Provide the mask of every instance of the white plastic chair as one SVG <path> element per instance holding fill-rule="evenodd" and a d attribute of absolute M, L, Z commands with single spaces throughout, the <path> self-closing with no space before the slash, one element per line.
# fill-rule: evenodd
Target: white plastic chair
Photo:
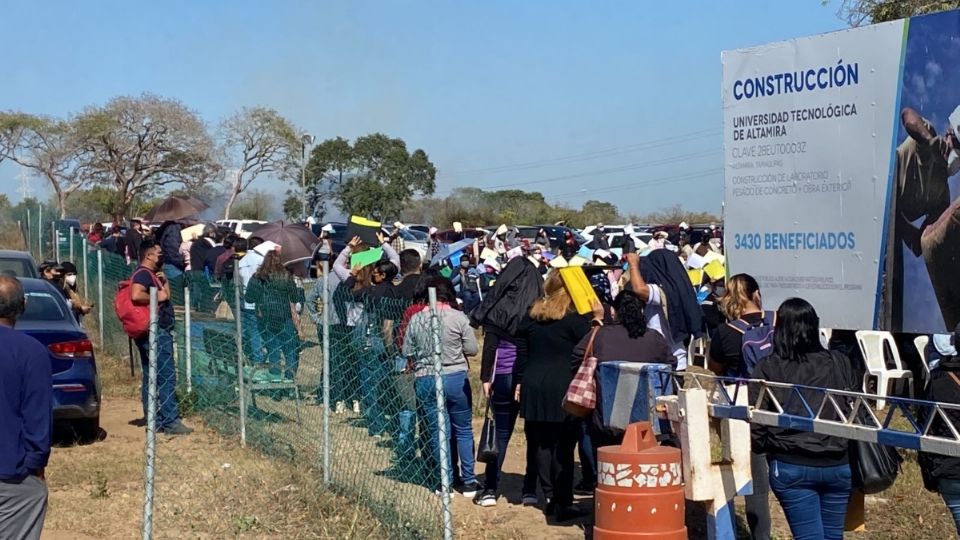
<path fill-rule="evenodd" d="M 820 340 L 821 344 L 825 349 L 829 349 L 830 342 L 832 338 L 832 328 L 822 328 L 822 326 L 819 330 Z"/>
<path fill-rule="evenodd" d="M 914 396 L 912 372 L 903 368 L 898 350 L 891 334 L 885 331 L 856 331 L 856 337 L 867 368 L 863 380 L 863 391 L 867 394 L 869 377 L 877 377 L 877 395 L 884 397 L 890 394 L 890 383 L 898 379 L 906 380 L 910 397 Z M 889 347 L 890 355 L 896 368 L 887 368 L 885 346 Z M 877 399 L 877 410 L 883 410 L 885 406 L 885 399 Z"/>
<path fill-rule="evenodd" d="M 920 356 L 923 369 L 924 381 L 924 389 L 926 389 L 932 379 L 927 351 L 927 347 L 930 340 L 929 336 L 922 335 L 916 337 L 914 340 L 914 344 Z"/>
<path fill-rule="evenodd" d="M 704 369 L 708 368 L 709 359 L 710 340 L 706 337 L 699 337 L 701 338 L 692 339 L 688 347 L 687 355 L 688 365 L 701 365 L 697 360 L 699 359 Z"/>

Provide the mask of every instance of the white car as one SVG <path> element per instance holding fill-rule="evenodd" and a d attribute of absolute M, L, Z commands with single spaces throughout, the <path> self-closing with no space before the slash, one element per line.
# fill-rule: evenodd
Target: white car
<path fill-rule="evenodd" d="M 611 248 L 621 248 L 624 242 L 623 238 L 625 234 L 624 230 L 626 226 L 605 226 L 604 231 L 607 236 L 608 242 Z M 647 232 L 637 232 L 635 229 L 631 236 L 638 250 L 642 251 L 652 239 L 652 234 Z M 583 229 L 581 233 L 588 243 L 593 241 L 596 226 L 592 225 Z"/>
<path fill-rule="evenodd" d="M 259 220 L 219 220 L 215 222 L 219 226 L 228 228 L 237 235 L 243 238 L 249 238 L 256 229 L 267 222 Z"/>

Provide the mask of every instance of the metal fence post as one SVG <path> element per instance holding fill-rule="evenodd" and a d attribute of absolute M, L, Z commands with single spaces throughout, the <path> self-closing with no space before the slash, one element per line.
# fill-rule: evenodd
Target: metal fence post
<path fill-rule="evenodd" d="M 24 230 L 25 234 L 26 250 L 28 251 L 32 251 L 31 216 L 31 212 L 29 206 L 26 210 L 26 226 Z"/>
<path fill-rule="evenodd" d="M 98 248 L 97 252 L 98 298 L 97 307 L 98 305 L 98 329 L 101 349 L 104 347 L 104 313 L 103 302 L 104 298 L 103 281 L 103 255 L 102 250 Z"/>
<path fill-rule="evenodd" d="M 59 232 L 56 221 L 51 221 L 51 235 L 50 240 L 53 245 L 52 245 L 51 249 L 53 254 L 53 258 L 58 264 L 60 263 L 59 240 Z"/>
<path fill-rule="evenodd" d="M 433 349 L 434 371 L 438 429 L 438 444 L 440 449 L 441 495 L 443 518 L 443 535 L 445 540 L 452 540 L 453 535 L 451 489 L 452 479 L 449 452 L 449 438 L 442 373 L 441 325 L 439 317 L 439 311 L 437 306 L 436 289 L 431 287 L 428 291 L 431 314 L 431 332 L 433 340 Z"/>
<path fill-rule="evenodd" d="M 90 298 L 90 293 L 88 287 L 88 275 L 89 271 L 88 260 L 88 256 L 89 248 L 85 239 L 80 242 L 82 250 L 83 268 L 82 283 L 83 281 L 83 293 L 86 298 Z"/>
<path fill-rule="evenodd" d="M 244 356 L 242 345 L 242 310 L 239 275 L 236 275 L 234 280 L 235 298 L 236 343 L 237 351 L 237 363 L 239 402 L 240 412 L 240 427 L 241 447 L 246 447 L 246 400 L 244 384 L 243 361 Z"/>
<path fill-rule="evenodd" d="M 153 528 L 153 505 L 156 450 L 157 368 L 158 340 L 158 288 L 151 286 L 149 290 L 150 294 L 150 317 L 148 382 L 146 421 L 146 450 L 145 483 L 143 526 L 143 540 L 152 540 Z"/>
<path fill-rule="evenodd" d="M 42 247 L 43 239 L 43 227 L 42 208 L 42 204 L 38 204 L 38 232 L 37 236 L 38 252 L 38 259 L 43 261 L 43 251 Z"/>
<path fill-rule="evenodd" d="M 184 286 L 184 316 L 185 326 L 184 330 L 185 338 L 185 346 L 184 350 L 185 358 L 185 364 L 187 383 L 187 392 L 192 394 L 192 340 L 190 292 L 189 286 Z"/>
<path fill-rule="evenodd" d="M 74 235 L 75 237 L 74 227 L 71 226 L 69 233 L 69 261 L 75 264 L 74 251 Z"/>
<path fill-rule="evenodd" d="M 322 323 L 322 337 L 323 341 L 322 350 L 323 357 L 322 370 L 322 394 L 323 404 L 322 429 L 323 451 L 322 457 L 323 463 L 323 479 L 324 485 L 329 486 L 331 480 L 330 465 L 330 375 L 330 316 L 329 273 L 329 261 L 323 261 L 322 265 L 323 273 L 323 280 L 321 284 L 323 288 L 322 297 L 323 304 Z"/>

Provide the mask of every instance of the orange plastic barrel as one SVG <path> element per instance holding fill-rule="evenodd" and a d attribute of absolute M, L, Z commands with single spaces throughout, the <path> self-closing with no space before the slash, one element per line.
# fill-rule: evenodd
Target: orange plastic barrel
<path fill-rule="evenodd" d="M 681 454 L 680 449 L 658 446 L 649 422 L 640 422 L 628 425 L 622 445 L 602 447 L 598 450 L 598 477 L 595 495 L 595 524 L 593 533 L 595 540 L 633 539 L 683 540 L 687 538 Z"/>

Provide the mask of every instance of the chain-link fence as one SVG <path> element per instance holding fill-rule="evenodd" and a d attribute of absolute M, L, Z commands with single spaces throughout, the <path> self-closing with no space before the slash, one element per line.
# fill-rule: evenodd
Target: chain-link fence
<path fill-rule="evenodd" d="M 182 271 L 168 264 L 162 267 L 170 288 L 163 287 L 135 261 L 92 244 L 78 231 L 39 222 L 22 227 L 35 258 L 73 262 L 77 269 L 77 293 L 94 306 L 84 323 L 107 361 L 129 362 L 131 375 L 141 377 L 147 436 L 145 485 L 144 538 L 152 537 L 154 505 L 179 504 L 179 491 L 202 488 L 194 479 L 175 478 L 176 455 L 164 456 L 163 437 L 181 430 L 180 418 L 200 418 L 208 426 L 262 452 L 317 472 L 327 487 L 371 509 L 392 537 L 428 538 L 452 535 L 451 487 L 457 480 L 449 465 L 458 461 L 451 448 L 441 363 L 442 313 L 426 299 L 413 303 L 372 294 L 370 288 L 339 282 L 334 274 L 325 272 L 314 282 L 304 283 L 285 272 L 272 272 L 265 266 L 251 276 L 242 271 L 242 260 L 227 258 L 217 271 Z M 116 295 L 142 294 L 149 289 L 157 295 L 148 335 L 131 341 L 114 310 Z M 124 285 L 141 283 L 145 289 Z"/>

